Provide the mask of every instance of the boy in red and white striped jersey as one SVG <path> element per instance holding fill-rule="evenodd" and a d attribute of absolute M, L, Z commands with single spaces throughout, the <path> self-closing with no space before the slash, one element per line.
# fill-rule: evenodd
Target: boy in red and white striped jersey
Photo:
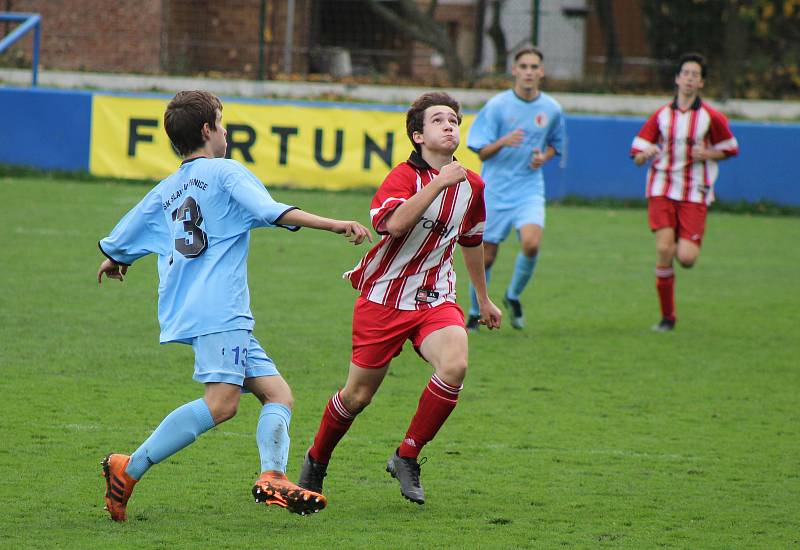
<path fill-rule="evenodd" d="M 647 189 L 649 224 L 656 237 L 657 260 L 655 274 L 661 308 L 662 320 L 652 329 L 662 332 L 673 330 L 676 322 L 673 261 L 675 257 L 684 268 L 691 268 L 699 257 L 708 207 L 714 199 L 713 185 L 718 173 L 717 162 L 738 154 L 738 143 L 731 131 L 726 117 L 701 100 L 699 93 L 703 86 L 706 69 L 705 59 L 699 54 L 691 53 L 683 56 L 678 64 L 675 79 L 677 94 L 673 101 L 657 110 L 646 122 L 633 141 L 630 154 L 638 167 L 652 159 L 647 176 Z"/>
<path fill-rule="evenodd" d="M 456 303 L 456 278 L 452 264 L 454 246 L 460 244 L 466 268 L 479 297 L 481 323 L 491 329 L 500 327 L 502 313 L 488 298 L 484 273 L 482 238 L 485 216 L 481 176 L 462 167 L 452 156 L 459 144 L 460 104 L 446 93 L 426 93 L 417 99 L 406 114 L 407 133 L 415 149 L 409 159 L 392 169 L 372 199 L 370 214 L 374 229 L 383 237 L 346 276 L 360 293 L 354 308 L 351 361 L 346 386 L 332 397 L 326 407 L 312 447 L 308 450 L 298 484 L 320 489 L 333 450 L 349 428 L 356 415 L 368 405 L 387 372 L 391 359 L 399 354 L 405 341 L 410 339 L 417 353 L 433 366 L 434 373 L 419 399 L 418 407 L 404 438 L 387 463 L 387 471 L 400 482 L 402 496 L 418 504 L 424 503 L 424 492 L 420 483 L 418 456 L 422 447 L 434 437 L 456 405 L 467 367 L 467 338 L 463 313 Z"/>

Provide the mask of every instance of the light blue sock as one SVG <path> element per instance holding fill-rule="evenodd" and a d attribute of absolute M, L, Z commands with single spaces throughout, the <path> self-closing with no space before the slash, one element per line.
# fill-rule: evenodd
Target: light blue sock
<path fill-rule="evenodd" d="M 479 315 L 479 307 L 476 292 L 474 287 L 470 282 L 469 287 L 470 297 L 471 303 L 468 315 Z M 491 273 L 492 267 L 490 267 L 485 270 L 485 276 L 487 287 L 487 289 L 489 284 Z"/>
<path fill-rule="evenodd" d="M 135 479 L 140 479 L 153 464 L 157 464 L 195 441 L 198 436 L 215 426 L 210 410 L 202 398 L 183 405 L 170 413 L 143 444 L 132 454 L 126 473 Z"/>
<path fill-rule="evenodd" d="M 291 419 L 291 410 L 284 405 L 277 403 L 269 403 L 263 406 L 257 425 L 256 437 L 261 463 L 261 471 L 274 470 L 285 473 L 287 464 L 290 441 L 289 434 L 289 427 Z"/>
<path fill-rule="evenodd" d="M 515 300 L 519 300 L 519 297 L 533 276 L 538 257 L 538 254 L 532 257 L 528 257 L 521 252 L 519 252 L 516 259 L 512 279 L 507 291 L 508 297 Z"/>

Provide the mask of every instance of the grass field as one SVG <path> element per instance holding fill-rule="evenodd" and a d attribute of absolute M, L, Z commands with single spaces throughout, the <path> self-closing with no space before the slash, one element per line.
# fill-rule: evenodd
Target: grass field
<path fill-rule="evenodd" d="M 653 334 L 648 328 L 659 318 L 653 278 L 654 249 L 643 211 L 555 206 L 548 209 L 548 225 L 534 285 L 523 298 L 530 326 L 524 333 L 509 328 L 471 336 L 470 370 L 458 409 L 423 454 L 430 459 L 421 472 L 429 501 L 421 507 L 407 503 L 382 467 L 402 436 L 430 371 L 409 349 L 396 360 L 380 392 L 337 449 L 326 480 L 329 510 L 304 518 L 254 504 L 248 495 L 259 466 L 253 434 L 259 406 L 245 397 L 239 415 L 149 472 L 131 500 L 128 524 L 112 524 L 103 511 L 99 460 L 109 451 L 131 452 L 174 407 L 199 396 L 202 388 L 191 380 L 193 358 L 189 346 L 158 346 L 155 261 L 150 257 L 134 265 L 125 284 L 110 281 L 98 288 L 94 278 L 101 256 L 95 243 L 147 189 L 142 185 L 8 177 L 0 180 L 0 548 L 48 548 L 799 548 L 800 536 L 800 218 L 712 214 L 699 266 L 677 274 L 679 326 L 673 334 Z M 294 479 L 327 399 L 344 381 L 349 354 L 350 315 L 355 293 L 339 276 L 367 249 L 350 247 L 333 235 L 310 231 L 255 231 L 250 256 L 250 283 L 257 335 L 296 393 L 289 472 Z M 276 198 L 326 215 L 367 220 L 368 194 L 274 191 Z M 494 268 L 492 294 L 498 302 L 515 254 L 507 245 Z M 459 260 L 461 297 L 465 297 L 466 274 Z"/>

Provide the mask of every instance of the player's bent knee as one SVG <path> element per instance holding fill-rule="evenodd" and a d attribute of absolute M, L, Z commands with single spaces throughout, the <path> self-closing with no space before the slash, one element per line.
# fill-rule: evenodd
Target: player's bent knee
<path fill-rule="evenodd" d="M 213 420 L 216 425 L 231 419 L 238 413 L 238 400 L 233 403 L 218 403 L 210 407 L 209 407 Z"/>
<path fill-rule="evenodd" d="M 280 404 L 292 410 L 295 402 L 290 388 L 284 381 L 282 384 L 275 384 L 270 386 L 258 385 L 252 385 L 247 387 L 260 402 L 264 405 L 271 403 L 275 403 Z"/>
<path fill-rule="evenodd" d="M 522 250 L 523 254 L 529 258 L 534 258 L 537 254 L 538 256 L 539 248 L 538 244 L 534 245 L 523 245 Z"/>
<path fill-rule="evenodd" d="M 675 252 L 675 248 L 674 244 L 670 243 L 671 244 L 656 244 L 656 250 L 657 254 L 661 257 L 670 257 L 674 256 Z"/>
<path fill-rule="evenodd" d="M 678 260 L 682 267 L 687 269 L 692 268 L 695 264 L 697 260 L 697 257 L 684 258 L 678 257 Z"/>
<path fill-rule="evenodd" d="M 278 397 L 270 401 L 284 406 L 290 410 L 293 410 L 294 405 L 294 401 L 293 397 L 290 392 L 288 395 Z"/>
<path fill-rule="evenodd" d="M 289 409 L 293 409 L 294 403 L 294 399 L 291 390 L 287 384 L 277 392 L 273 395 L 269 395 L 269 401 L 283 405 Z"/>
<path fill-rule="evenodd" d="M 685 268 L 690 268 L 695 265 L 698 259 L 699 255 L 699 250 L 692 250 L 686 251 L 679 248 L 677 252 L 676 257 L 681 266 Z"/>
<path fill-rule="evenodd" d="M 445 383 L 456 386 L 461 385 L 466 376 L 467 370 L 467 363 L 465 359 L 464 361 L 454 361 L 441 366 L 437 371 L 437 376 L 442 379 Z"/>
<path fill-rule="evenodd" d="M 356 399 L 354 400 L 353 407 L 351 411 L 356 414 L 362 411 L 370 404 L 372 400 L 373 394 L 369 392 L 364 392 L 356 395 Z"/>
<path fill-rule="evenodd" d="M 483 251 L 484 265 L 485 269 L 488 269 L 492 266 L 496 259 L 499 248 L 497 244 L 490 243 L 484 242 Z"/>
<path fill-rule="evenodd" d="M 371 391 L 358 390 L 348 393 L 342 392 L 340 395 L 342 402 L 351 414 L 357 414 L 363 411 L 371 402 L 374 394 Z"/>

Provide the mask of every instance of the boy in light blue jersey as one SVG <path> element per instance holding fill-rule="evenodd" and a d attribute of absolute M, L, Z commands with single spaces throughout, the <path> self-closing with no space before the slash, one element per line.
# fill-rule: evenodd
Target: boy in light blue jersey
<path fill-rule="evenodd" d="M 551 96 L 539 90 L 539 82 L 544 75 L 543 56 L 540 50 L 531 47 L 516 53 L 512 71 L 515 81 L 513 88 L 495 96 L 482 108 L 470 129 L 467 144 L 483 160 L 482 175 L 485 182 L 486 223 L 484 235 L 484 258 L 487 284 L 501 242 L 506 238 L 512 227 L 516 229 L 521 248 L 516 260 L 512 279 L 504 294 L 503 301 L 511 313 L 510 325 L 520 330 L 525 324 L 519 297 L 533 276 L 545 221 L 545 199 L 542 166 L 554 156 L 562 154 L 565 141 L 565 127 L 563 109 Z M 470 286 L 471 304 L 466 327 L 471 331 L 477 331 L 479 326 L 479 308 L 474 288 Z"/>
<path fill-rule="evenodd" d="M 197 91 L 179 92 L 168 104 L 163 123 L 173 145 L 184 159 L 177 171 L 159 183 L 118 223 L 109 236 L 98 242 L 105 258 L 97 273 L 98 284 L 104 276 L 122 281 L 131 263 L 148 254 L 158 254 L 160 343 L 190 343 L 195 351 L 194 379 L 205 385 L 204 397 L 183 405 L 171 412 L 131 456 L 111 453 L 101 462 L 106 483 L 105 503 L 113 521 L 127 520 L 126 506 L 135 485 L 152 465 L 157 464 L 195 441 L 200 434 L 235 416 L 242 391 L 252 392 L 263 405 L 255 433 L 263 471 L 252 490 L 257 502 L 277 505 L 302 515 L 325 508 L 325 496 L 300 488 L 285 477 L 289 443 L 288 430 L 293 402 L 290 388 L 254 336 L 247 280 L 247 260 L 251 228 L 282 227 L 296 232 L 302 226 L 346 235 L 355 245 L 372 236 L 359 222 L 327 219 L 275 201 L 260 181 L 238 162 L 223 158 L 227 148 L 226 131 L 222 125 L 222 103 L 212 93 Z"/>

